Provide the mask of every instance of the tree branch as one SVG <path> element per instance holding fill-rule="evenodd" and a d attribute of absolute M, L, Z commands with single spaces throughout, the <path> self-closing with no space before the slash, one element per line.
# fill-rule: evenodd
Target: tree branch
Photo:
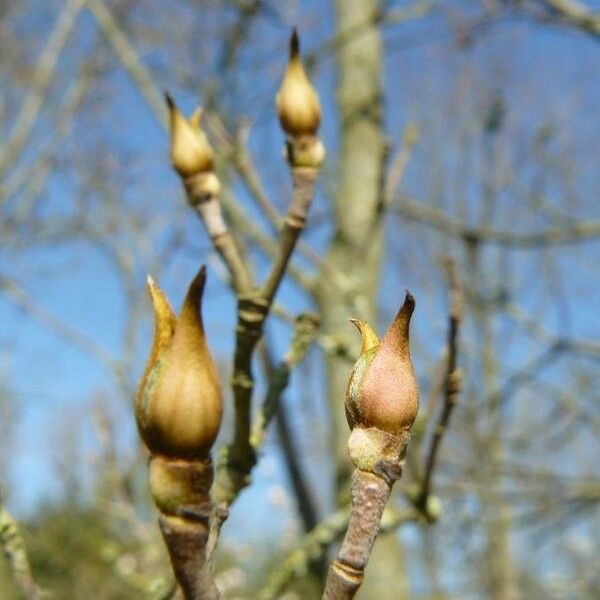
<path fill-rule="evenodd" d="M 140 92 L 154 115 L 165 130 L 167 129 L 167 118 L 162 95 L 155 84 L 149 71 L 140 60 L 135 49 L 129 41 L 103 0 L 86 0 L 88 8 L 112 47 L 119 60 L 130 74 L 137 85 Z"/>
<path fill-rule="evenodd" d="M 597 38 L 600 38 L 600 12 L 592 10 L 577 0 L 542 0 L 543 4 L 548 7 L 564 21 L 579 28 L 585 32 L 590 34 Z"/>
<path fill-rule="evenodd" d="M 446 235 L 463 239 L 473 243 L 483 243 L 508 247 L 523 248 L 536 248 L 550 245 L 579 243 L 600 238 L 600 221 L 594 220 L 576 223 L 562 227 L 550 228 L 533 234 L 520 234 L 507 231 L 497 230 L 487 226 L 477 227 L 470 227 L 448 216 L 439 210 L 404 196 L 398 203 L 397 212 L 405 217 L 429 226 Z"/>
<path fill-rule="evenodd" d="M 33 578 L 25 544 L 17 523 L 3 505 L 1 496 L 0 499 L 0 545 L 11 566 L 12 573 L 27 600 L 38 600 L 39 596 L 38 589 Z"/>
<path fill-rule="evenodd" d="M 322 556 L 330 545 L 342 537 L 348 526 L 350 515 L 349 506 L 338 510 L 318 525 L 302 539 L 295 549 L 291 551 L 285 560 L 272 571 L 264 585 L 256 596 L 256 600 L 275 600 L 292 580 L 297 577 L 301 577 L 307 570 L 311 562 Z M 403 524 L 417 520 L 419 514 L 414 510 L 408 509 L 397 511 L 388 507 L 382 517 L 380 530 L 381 534 L 392 532 Z"/>
<path fill-rule="evenodd" d="M 100 344 L 56 317 L 41 306 L 16 282 L 0 274 L 0 288 L 11 302 L 45 327 L 61 339 L 77 347 L 81 350 L 90 355 L 106 368 L 112 374 L 123 369 L 121 363 L 116 359 Z"/>
<path fill-rule="evenodd" d="M 427 455 L 419 493 L 414 504 L 425 513 L 428 518 L 434 518 L 427 509 L 433 476 L 442 440 L 448 426 L 451 414 L 457 402 L 461 384 L 462 374 L 458 367 L 459 337 L 459 330 L 464 316 L 464 295 L 462 283 L 456 264 L 449 258 L 446 264 L 448 277 L 450 301 L 446 368 L 443 406 L 439 417 Z"/>

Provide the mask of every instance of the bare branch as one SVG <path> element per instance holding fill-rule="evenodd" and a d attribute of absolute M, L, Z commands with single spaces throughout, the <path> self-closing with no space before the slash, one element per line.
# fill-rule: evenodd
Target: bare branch
<path fill-rule="evenodd" d="M 542 0 L 543 4 L 548 7 L 564 21 L 579 28 L 585 32 L 594 36 L 600 39 L 600 12 L 592 10 L 577 0 Z"/>
<path fill-rule="evenodd" d="M 165 130 L 167 129 L 167 118 L 162 95 L 155 84 L 149 71 L 140 60 L 135 49 L 129 41 L 103 0 L 86 0 L 90 11 L 113 48 L 117 56 L 134 80 L 152 112 Z"/>
<path fill-rule="evenodd" d="M 0 496 L 0 545 L 11 566 L 12 573 L 27 600 L 38 600 L 39 596 L 38 589 L 33 578 L 25 544 L 18 525 L 4 506 Z"/>
<path fill-rule="evenodd" d="M 441 443 L 449 423 L 451 414 L 456 404 L 460 390 L 462 375 L 457 365 L 459 348 L 459 329 L 463 319 L 464 309 L 464 296 L 462 282 L 456 264 L 449 258 L 446 263 L 447 268 L 450 298 L 446 369 L 444 395 L 444 400 L 440 416 L 433 433 L 433 437 L 427 455 L 419 495 L 416 501 L 416 505 L 427 514 L 427 502 L 431 489 L 431 484 Z"/>
<path fill-rule="evenodd" d="M 307 570 L 310 563 L 323 555 L 330 545 L 341 538 L 347 528 L 350 515 L 349 507 L 337 511 L 319 524 L 312 531 L 306 535 L 284 561 L 274 569 L 261 589 L 256 596 L 256 600 L 273 600 L 280 597 L 281 593 L 294 578 L 302 576 Z M 414 521 L 418 518 L 418 512 L 409 509 L 398 511 L 388 507 L 382 517 L 380 530 L 382 534 L 392 532 L 402 524 Z"/>
<path fill-rule="evenodd" d="M 40 305 L 16 282 L 0 274 L 0 289 L 5 293 L 7 298 L 15 305 L 55 334 L 61 339 L 77 347 L 94 358 L 113 374 L 122 370 L 121 365 L 105 348 L 94 340 L 57 318 Z"/>
<path fill-rule="evenodd" d="M 551 245 L 579 243 L 600 238 L 600 221 L 593 220 L 575 223 L 561 227 L 551 228 L 533 234 L 520 234 L 507 231 L 497 230 L 487 226 L 477 227 L 470 227 L 446 215 L 442 211 L 404 196 L 398 204 L 398 211 L 401 215 L 434 228 L 446 235 L 461 238 L 472 243 L 480 243 L 519 248 L 535 248 Z"/>
<path fill-rule="evenodd" d="M 263 444 L 268 426 L 272 418 L 279 409 L 280 398 L 287 387 L 292 369 L 303 359 L 317 335 L 319 322 L 317 316 L 310 314 L 300 314 L 295 321 L 294 330 L 290 346 L 283 360 L 276 368 L 269 363 L 269 386 L 262 406 L 253 423 L 251 439 L 252 446 L 258 451 Z"/>
<path fill-rule="evenodd" d="M 8 141 L 4 147 L 0 148 L 0 172 L 4 172 L 8 164 L 16 159 L 21 152 L 30 134 L 42 107 L 46 93 L 52 81 L 60 54 L 69 38 L 77 17 L 86 0 L 68 0 L 64 5 L 58 18 L 55 27 L 41 52 L 39 61 L 33 76 L 31 89 L 23 104 L 12 130 Z"/>

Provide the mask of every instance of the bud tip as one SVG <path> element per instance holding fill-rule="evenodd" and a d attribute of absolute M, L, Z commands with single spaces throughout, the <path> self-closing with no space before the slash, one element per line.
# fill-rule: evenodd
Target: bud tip
<path fill-rule="evenodd" d="M 300 47 L 299 37 L 297 32 L 297 28 L 294 26 L 290 40 L 290 58 L 294 58 L 299 55 Z"/>
<path fill-rule="evenodd" d="M 408 289 L 405 292 L 405 299 L 401 311 L 409 316 L 411 316 L 414 311 L 416 303 L 415 302 L 415 298 Z"/>
<path fill-rule="evenodd" d="M 192 282 L 190 286 L 190 290 L 194 290 L 196 293 L 201 294 L 204 288 L 206 281 L 206 266 L 204 263 L 200 268 L 198 272 Z"/>

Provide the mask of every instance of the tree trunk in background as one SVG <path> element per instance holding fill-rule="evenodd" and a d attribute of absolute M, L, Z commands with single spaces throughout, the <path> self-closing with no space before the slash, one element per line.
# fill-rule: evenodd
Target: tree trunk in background
<path fill-rule="evenodd" d="M 360 34 L 353 37 L 352 41 L 342 40 L 337 49 L 338 71 L 337 96 L 340 119 L 340 147 L 337 180 L 337 192 L 334 199 L 335 220 L 337 228 L 327 256 L 327 262 L 348 279 L 343 282 L 351 288 L 342 293 L 326 272 L 321 274 L 316 294 L 324 329 L 358 350 L 359 335 L 347 320 L 352 316 L 359 317 L 376 325 L 376 301 L 382 257 L 382 233 L 378 218 L 378 209 L 385 156 L 385 142 L 382 129 L 381 80 L 382 54 L 381 41 L 377 27 L 370 25 L 359 29 Z M 334 423 L 334 444 L 340 480 L 347 479 L 349 465 L 346 448 L 348 429 L 343 408 L 343 395 L 349 374 L 349 364 L 334 357 L 328 361 L 329 395 Z M 372 0 L 357 2 L 350 0 L 336 0 L 339 34 L 368 22 L 378 4 Z"/>
<path fill-rule="evenodd" d="M 326 272 L 321 273 L 316 295 L 324 330 L 357 350 L 359 337 L 348 321 L 350 316 L 359 317 L 377 326 L 377 295 L 382 262 L 383 234 L 380 219 L 380 205 L 382 182 L 386 156 L 386 143 L 382 127 L 382 43 L 375 17 L 378 3 L 372 0 L 336 0 L 339 43 L 336 52 L 338 67 L 337 97 L 340 120 L 340 145 L 336 194 L 333 207 L 337 228 L 327 256 L 328 264 L 347 278 L 345 293 L 341 292 Z M 402 598 L 405 582 L 401 549 L 395 537 L 391 535 L 380 539 L 375 546 L 360 596 L 377 598 L 381 600 Z M 332 444 L 335 451 L 338 492 L 346 493 L 350 467 L 347 451 L 348 428 L 343 407 L 343 396 L 350 370 L 348 363 L 331 356 L 328 360 L 328 393 L 334 426 Z"/>
<path fill-rule="evenodd" d="M 486 472 L 480 478 L 486 482 L 482 496 L 483 504 L 482 517 L 483 527 L 487 538 L 484 559 L 484 584 L 490 600 L 517 600 L 515 565 L 510 546 L 510 512 L 503 490 L 503 474 L 504 452 L 502 436 L 503 426 L 501 408 L 497 403 L 498 376 L 497 353 L 492 320 L 493 316 L 485 299 L 486 282 L 482 262 L 481 249 L 477 246 L 467 247 L 468 265 L 472 293 L 470 308 L 479 337 L 479 345 L 481 360 L 481 373 L 485 413 L 484 420 L 485 434 L 480 445 L 478 454 Z M 485 201 L 489 204 L 492 200 L 486 197 Z"/>

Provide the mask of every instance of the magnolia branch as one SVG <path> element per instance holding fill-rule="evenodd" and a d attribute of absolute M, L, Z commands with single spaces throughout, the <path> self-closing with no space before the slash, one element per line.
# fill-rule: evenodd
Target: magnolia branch
<path fill-rule="evenodd" d="M 292 166 L 292 175 L 294 183 L 293 195 L 281 235 L 280 246 L 269 275 L 260 290 L 239 296 L 238 315 L 238 325 L 236 329 L 236 347 L 234 359 L 234 373 L 232 381 L 235 405 L 235 422 L 233 443 L 226 450 L 215 484 L 214 495 L 219 507 L 217 514 L 221 518 L 216 518 L 213 523 L 217 533 L 227 513 L 227 508 L 249 482 L 249 474 L 256 461 L 254 448 L 251 443 L 251 432 L 250 425 L 253 378 L 251 364 L 254 349 L 261 336 L 264 322 L 270 311 L 273 300 L 288 266 L 290 258 L 300 234 L 304 227 L 314 192 L 314 187 L 318 170 L 314 168 L 296 168 Z"/>
<path fill-rule="evenodd" d="M 350 515 L 349 506 L 337 511 L 317 525 L 312 531 L 308 533 L 290 553 L 285 560 L 274 569 L 261 589 L 256 596 L 256 600 L 274 600 L 280 597 L 281 592 L 296 578 L 300 577 L 308 570 L 310 563 L 323 556 L 328 548 L 342 537 L 348 526 Z M 399 526 L 418 519 L 418 512 L 410 509 L 398 511 L 388 507 L 383 514 L 381 521 L 380 534 L 385 534 L 395 531 Z"/>

